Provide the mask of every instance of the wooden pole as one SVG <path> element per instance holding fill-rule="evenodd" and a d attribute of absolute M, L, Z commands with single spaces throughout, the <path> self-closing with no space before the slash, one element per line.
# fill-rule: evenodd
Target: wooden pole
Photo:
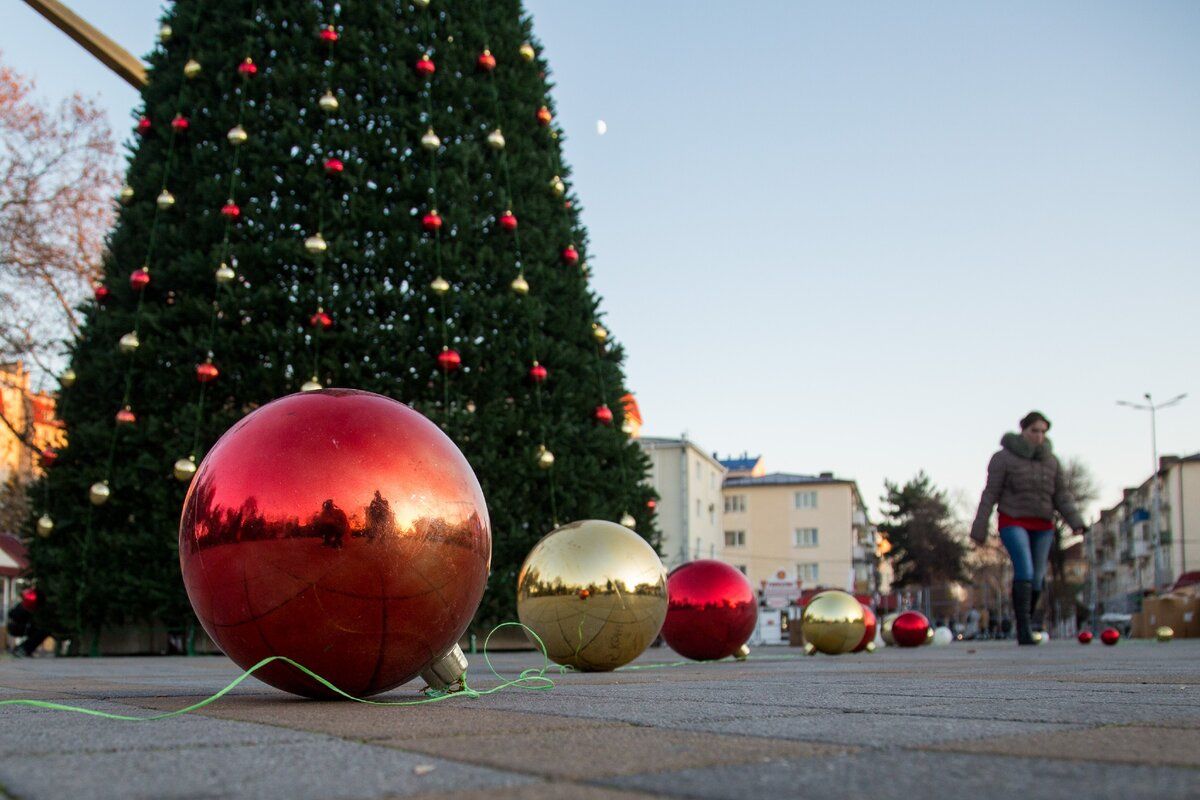
<path fill-rule="evenodd" d="M 57 0 L 25 0 L 26 4 L 39 13 L 132 86 L 140 91 L 147 83 L 146 70 L 141 61 L 95 28 Z"/>

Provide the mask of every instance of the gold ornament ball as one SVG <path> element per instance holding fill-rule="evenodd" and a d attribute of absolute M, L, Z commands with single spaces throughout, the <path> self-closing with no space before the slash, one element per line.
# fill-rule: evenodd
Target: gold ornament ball
<path fill-rule="evenodd" d="M 431 282 L 430 287 L 434 294 L 441 296 L 445 295 L 450 289 L 450 284 L 443 278 L 439 276 Z"/>
<path fill-rule="evenodd" d="M 202 72 L 202 67 L 200 63 L 194 59 L 189 59 L 184 66 L 183 71 L 186 78 L 192 79 L 198 76 Z"/>
<path fill-rule="evenodd" d="M 304 246 L 307 252 L 311 255 L 319 255 L 325 253 L 327 249 L 327 242 L 319 232 L 305 239 Z"/>
<path fill-rule="evenodd" d="M 420 140 L 421 146 L 428 151 L 436 151 L 441 145 L 441 140 L 431 126 L 422 136 Z"/>
<path fill-rule="evenodd" d="M 518 275 L 510 284 L 512 291 L 518 295 L 524 296 L 528 294 L 530 288 L 529 284 L 523 275 Z"/>
<path fill-rule="evenodd" d="M 900 612 L 893 612 L 884 616 L 881 622 L 880 631 L 880 637 L 887 646 L 896 646 L 892 631 L 892 626 Z"/>
<path fill-rule="evenodd" d="M 215 276 L 218 283 L 225 284 L 235 279 L 236 273 L 228 264 L 222 263 L 215 272 Z"/>
<path fill-rule="evenodd" d="M 67 369 L 60 375 L 60 384 L 64 387 L 68 388 L 73 386 L 76 382 L 77 376 L 73 369 Z"/>
<path fill-rule="evenodd" d="M 163 23 L 160 27 L 158 33 L 159 41 L 165 44 L 172 37 L 173 31 L 172 27 L 168 24 Z"/>
<path fill-rule="evenodd" d="M 111 492 L 107 482 L 101 481 L 93 484 L 89 490 L 89 500 L 95 506 L 102 506 L 107 502 L 111 494 Z"/>
<path fill-rule="evenodd" d="M 318 104 L 321 110 L 331 114 L 339 108 L 339 102 L 331 91 L 326 91 L 319 99 Z"/>
<path fill-rule="evenodd" d="M 532 61 L 536 55 L 534 48 L 530 43 L 526 42 L 520 46 L 519 51 L 520 56 L 526 61 Z"/>
<path fill-rule="evenodd" d="M 805 642 L 803 649 L 804 654 L 808 656 L 815 656 L 818 652 L 815 646 L 810 642 Z"/>
<path fill-rule="evenodd" d="M 119 201 L 122 205 L 127 205 L 132 202 L 135 196 L 135 191 L 130 185 L 124 185 L 120 190 L 118 195 Z"/>
<path fill-rule="evenodd" d="M 597 342 L 602 343 L 607 340 L 608 334 L 607 330 L 599 324 L 593 323 L 592 328 L 592 333 L 593 337 Z"/>
<path fill-rule="evenodd" d="M 833 590 L 821 593 L 811 599 L 805 609 L 801 621 L 804 638 L 818 650 L 828 655 L 837 655 L 850 652 L 860 644 L 866 633 L 865 612 L 861 603 L 851 595 L 842 591 Z"/>
<path fill-rule="evenodd" d="M 322 390 L 322 385 L 316 376 L 315 376 L 301 385 L 301 392 L 307 392 Z"/>
<path fill-rule="evenodd" d="M 565 183 L 559 176 L 555 175 L 551 180 L 549 184 L 551 190 L 555 196 L 560 197 L 564 196 L 566 189 Z"/>
<path fill-rule="evenodd" d="M 175 478 L 181 482 L 189 482 L 196 473 L 197 467 L 193 457 L 181 458 L 176 461 L 173 466 L 173 473 Z"/>
<path fill-rule="evenodd" d="M 933 643 L 935 637 L 933 628 L 931 626 L 926 629 L 926 634 L 924 642 L 922 642 L 922 645 L 929 645 Z"/>
<path fill-rule="evenodd" d="M 423 9 L 427 8 L 430 4 L 430 0 L 413 0 L 413 5 L 419 9 Z"/>
<path fill-rule="evenodd" d="M 43 514 L 37 521 L 37 531 L 38 535 L 44 538 L 50 536 L 53 531 L 54 527 L 53 519 L 47 514 Z"/>
<path fill-rule="evenodd" d="M 171 209 L 175 204 L 176 200 L 172 193 L 164 188 L 157 198 L 156 202 L 159 209 L 165 211 Z"/>
<path fill-rule="evenodd" d="M 877 647 L 874 641 L 869 641 L 864 648 L 864 652 L 871 654 L 875 653 L 877 651 Z"/>
<path fill-rule="evenodd" d="M 547 470 L 554 466 L 555 460 L 554 454 L 545 447 L 545 445 L 540 445 L 537 454 L 537 464 L 542 470 Z"/>
<path fill-rule="evenodd" d="M 1158 642 L 1165 643 L 1172 641 L 1175 635 L 1174 629 L 1169 626 L 1159 626 L 1156 630 L 1155 635 Z"/>
<path fill-rule="evenodd" d="M 237 125 L 227 132 L 227 140 L 234 146 L 239 146 L 248 140 L 248 133 L 242 125 Z"/>
<path fill-rule="evenodd" d="M 621 525 L 632 530 L 636 529 L 636 520 L 630 513 L 626 513 L 621 516 L 620 523 Z"/>
<path fill-rule="evenodd" d="M 559 664 L 587 671 L 609 671 L 631 662 L 657 638 L 668 610 L 666 571 L 654 549 L 637 534 L 611 521 L 587 520 L 566 524 L 543 537 L 527 556 L 518 576 L 517 605 L 519 621 L 535 632 L 545 646 L 548 657 Z"/>
<path fill-rule="evenodd" d="M 495 151 L 500 151 L 504 149 L 506 144 L 505 138 L 499 128 L 497 128 L 487 135 L 486 139 L 489 147 Z"/>
<path fill-rule="evenodd" d="M 119 341 L 119 348 L 122 353 L 129 354 L 137 350 L 140 345 L 140 340 L 135 332 L 129 332 L 121 337 Z"/>

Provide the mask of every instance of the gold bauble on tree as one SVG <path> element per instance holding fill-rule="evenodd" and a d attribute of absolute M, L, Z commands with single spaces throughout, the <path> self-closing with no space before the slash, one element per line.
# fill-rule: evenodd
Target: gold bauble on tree
<path fill-rule="evenodd" d="M 551 190 L 555 196 L 560 197 L 564 196 L 566 189 L 566 185 L 560 176 L 556 175 L 555 174 L 549 183 Z"/>
<path fill-rule="evenodd" d="M 1171 627 L 1166 625 L 1157 627 L 1155 634 L 1156 640 L 1161 643 L 1166 643 L 1172 641 L 1175 635 L 1175 630 Z"/>
<path fill-rule="evenodd" d="M 121 337 L 118 344 L 119 348 L 122 353 L 129 354 L 137 350 L 140 345 L 140 341 L 136 332 L 129 332 Z"/>
<path fill-rule="evenodd" d="M 441 140 L 431 126 L 422 136 L 420 140 L 421 146 L 428 151 L 436 151 L 441 145 Z"/>
<path fill-rule="evenodd" d="M 319 99 L 318 104 L 321 110 L 327 113 L 331 113 L 335 111 L 339 108 L 339 102 L 331 90 L 327 90 Z"/>
<path fill-rule="evenodd" d="M 536 456 L 536 460 L 540 469 L 547 470 L 554 466 L 555 460 L 554 454 L 543 444 L 539 446 Z"/>
<path fill-rule="evenodd" d="M 450 284 L 443 278 L 440 275 L 431 282 L 430 287 L 434 294 L 438 296 L 442 296 L 449 292 L 450 288 Z"/>
<path fill-rule="evenodd" d="M 606 329 L 597 323 L 593 323 L 592 328 L 592 333 L 593 337 L 598 343 L 602 343 L 606 341 L 608 336 L 608 333 Z"/>
<path fill-rule="evenodd" d="M 160 42 L 165 43 L 169 41 L 173 34 L 173 30 L 170 25 L 165 23 L 160 26 L 158 33 L 158 38 Z"/>
<path fill-rule="evenodd" d="M 622 515 L 620 520 L 620 524 L 625 527 L 632 530 L 636 528 L 636 519 L 630 514 L 627 512 Z"/>
<path fill-rule="evenodd" d="M 659 635 L 668 607 L 666 572 L 655 550 L 637 534 L 611 521 L 585 520 L 563 525 L 542 538 L 528 555 L 518 575 L 517 606 L 519 621 L 537 634 L 553 662 L 587 671 L 611 671 L 637 658 Z"/>
<path fill-rule="evenodd" d="M 326 252 L 328 245 L 322 234 L 318 232 L 307 238 L 304 243 L 305 250 L 311 255 L 319 255 Z"/>
<path fill-rule="evenodd" d="M 176 461 L 173 466 L 173 473 L 175 478 L 181 482 L 189 482 L 195 474 L 197 469 L 194 456 L 190 456 L 186 458 L 181 458 Z"/>
<path fill-rule="evenodd" d="M 226 137 L 230 144 L 237 146 L 245 143 L 248 139 L 248 134 L 244 127 L 239 124 L 229 130 Z"/>
<path fill-rule="evenodd" d="M 118 196 L 119 202 L 123 205 L 127 205 L 132 202 L 135 196 L 135 190 L 127 184 L 120 189 Z"/>
<path fill-rule="evenodd" d="M 488 145 L 492 150 L 497 151 L 505 149 L 506 141 L 504 136 L 499 127 L 487 135 L 486 139 Z"/>
<path fill-rule="evenodd" d="M 91 485 L 89 492 L 89 500 L 95 506 L 100 506 L 105 504 L 108 500 L 111 494 L 110 489 L 106 481 L 100 481 Z"/>
<path fill-rule="evenodd" d="M 60 383 L 63 387 L 68 388 L 72 387 L 76 383 L 77 375 L 73 369 L 69 368 L 63 372 L 60 377 Z"/>
<path fill-rule="evenodd" d="M 533 47 L 530 43 L 526 42 L 520 46 L 519 51 L 520 56 L 526 61 L 531 61 L 535 58 L 536 53 Z"/>
<path fill-rule="evenodd" d="M 174 195 L 168 190 L 164 188 L 158 196 L 156 200 L 157 207 L 161 210 L 165 211 L 170 209 L 174 206 L 176 201 Z"/>
<path fill-rule="evenodd" d="M 818 594 L 810 600 L 803 613 L 801 622 L 804 639 L 817 650 L 828 655 L 837 655 L 851 652 L 861 643 L 866 633 L 865 611 L 856 598 L 846 592 L 838 590 L 829 590 Z"/>
<path fill-rule="evenodd" d="M 308 392 L 321 390 L 323 387 L 319 380 L 315 375 L 310 380 L 301 385 L 301 392 Z"/>
<path fill-rule="evenodd" d="M 510 286 L 513 292 L 519 295 L 523 296 L 528 294 L 530 287 L 527 281 L 521 273 L 511 282 Z"/>
<path fill-rule="evenodd" d="M 218 283 L 224 284 L 236 279 L 236 272 L 226 263 L 222 263 L 215 272 L 215 276 Z"/>
<path fill-rule="evenodd" d="M 42 514 L 37 521 L 37 531 L 38 535 L 44 538 L 50 536 L 54 528 L 54 523 L 52 518 L 47 514 Z"/>
<path fill-rule="evenodd" d="M 189 79 L 192 79 L 198 76 L 202 72 L 202 67 L 200 63 L 194 59 L 189 59 L 185 64 L 183 70 L 185 77 Z"/>

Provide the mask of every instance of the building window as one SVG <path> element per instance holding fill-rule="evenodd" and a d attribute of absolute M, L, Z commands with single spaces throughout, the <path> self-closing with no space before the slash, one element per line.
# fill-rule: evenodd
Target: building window
<path fill-rule="evenodd" d="M 732 531 L 728 530 L 724 532 L 725 538 L 725 543 L 726 547 L 745 547 L 746 533 L 744 530 L 736 530 Z"/>
<path fill-rule="evenodd" d="M 803 582 L 811 583 L 815 583 L 819 582 L 819 565 L 815 563 L 797 563 L 796 570 L 797 579 Z"/>
<path fill-rule="evenodd" d="M 736 569 L 740 571 L 743 575 L 747 575 L 747 566 L 745 565 L 736 565 Z"/>
<path fill-rule="evenodd" d="M 794 547 L 801 548 L 817 547 L 819 543 L 817 528 L 796 528 L 794 531 Z"/>
<path fill-rule="evenodd" d="M 794 493 L 795 509 L 813 509 L 817 508 L 817 491 L 802 491 Z"/>
<path fill-rule="evenodd" d="M 744 512 L 746 509 L 746 499 L 745 495 L 727 495 L 724 499 L 726 513 L 735 512 Z"/>
<path fill-rule="evenodd" d="M 702 513 L 701 499 L 697 498 L 695 503 L 696 515 L 699 519 Z"/>

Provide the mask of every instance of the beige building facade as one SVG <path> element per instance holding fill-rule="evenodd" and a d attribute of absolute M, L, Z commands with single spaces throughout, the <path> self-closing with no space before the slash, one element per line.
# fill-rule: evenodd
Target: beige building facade
<path fill-rule="evenodd" d="M 637 441 L 649 457 L 651 464 L 650 480 L 659 497 L 656 512 L 657 523 L 662 535 L 660 548 L 665 566 L 669 569 L 691 560 L 721 557 L 723 545 L 722 512 L 722 486 L 726 472 L 721 463 L 687 438 L 640 437 Z"/>
<path fill-rule="evenodd" d="M 722 560 L 742 570 L 756 587 L 768 580 L 797 580 L 803 590 L 818 587 L 843 589 L 868 594 L 878 590 L 877 536 L 855 482 L 824 473 L 818 476 L 776 473 L 726 478 L 722 506 L 724 513 Z"/>

